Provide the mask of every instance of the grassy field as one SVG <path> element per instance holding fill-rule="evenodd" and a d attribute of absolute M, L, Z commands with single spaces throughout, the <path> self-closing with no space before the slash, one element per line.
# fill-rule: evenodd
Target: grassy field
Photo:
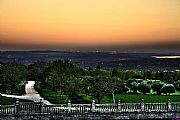
<path fill-rule="evenodd" d="M 42 97 L 47 100 L 54 104 L 62 104 L 60 103 L 65 104 L 69 102 L 67 101 L 71 100 L 72 103 L 76 103 L 78 104 L 82 103 L 80 104 L 87 103 L 91 103 L 92 100 L 87 99 L 89 100 L 84 99 L 82 96 L 73 96 L 70 98 L 64 95 L 60 95 L 60 93 L 58 92 L 54 92 L 50 90 L 44 89 L 43 89 L 40 94 L 41 96 Z"/>
<path fill-rule="evenodd" d="M 62 95 L 61 96 L 59 92 L 54 92 L 50 90 L 43 89 L 40 94 L 43 98 L 49 101 L 54 104 L 68 103 L 66 102 L 68 101 L 66 96 Z"/>
<path fill-rule="evenodd" d="M 141 102 L 141 99 L 144 99 L 144 102 L 148 103 L 152 103 L 167 102 L 169 98 L 170 100 L 171 98 L 171 102 L 180 102 L 180 95 L 142 95 L 126 94 L 119 94 L 115 95 L 115 97 L 116 101 L 121 100 L 121 102 L 132 103 L 136 103 Z M 112 96 L 105 96 L 101 101 L 101 103 L 110 103 L 114 102 L 112 100 Z"/>
<path fill-rule="evenodd" d="M 180 95 L 141 95 L 125 94 L 119 94 L 115 95 L 116 102 L 118 102 L 118 100 L 121 100 L 121 102 L 132 103 L 136 103 L 141 102 L 141 99 L 144 99 L 144 102 L 148 103 L 152 103 L 167 102 L 169 98 L 170 100 L 171 98 L 171 102 L 180 102 Z M 52 103 L 56 104 L 67 103 L 68 99 L 66 96 L 60 96 L 60 94 L 59 93 L 51 92 L 53 91 L 44 90 L 44 92 L 42 92 L 41 96 Z M 4 97 L 1 96 L 0 99 L 0 105 L 5 105 L 14 104 L 16 100 L 16 99 Z M 113 96 L 105 96 L 101 101 L 101 103 L 111 103 L 113 102 L 112 97 Z M 89 96 L 87 96 L 85 100 L 87 103 L 91 103 L 93 97 Z"/>
<path fill-rule="evenodd" d="M 173 102 L 180 102 L 180 95 L 148 95 L 136 94 L 138 95 L 132 94 L 116 94 L 115 96 L 116 102 L 119 100 L 121 100 L 121 102 L 132 103 L 136 103 L 141 102 L 141 99 L 144 99 L 144 102 L 148 103 L 152 103 L 167 102 L 169 98 Z M 65 96 L 62 96 L 58 93 L 47 90 L 43 90 L 41 93 L 41 96 L 45 99 L 51 102 L 52 103 L 57 104 L 64 103 L 68 103 L 66 102 L 70 99 Z M 113 102 L 112 97 L 113 96 L 105 96 L 101 101 L 101 103 L 111 103 Z M 91 103 L 93 99 L 93 97 L 89 96 L 84 97 L 84 101 L 80 103 Z M 75 100 L 79 99 L 77 98 L 73 99 Z"/>
<path fill-rule="evenodd" d="M 175 90 L 177 91 L 171 95 L 180 95 L 180 91 Z"/>

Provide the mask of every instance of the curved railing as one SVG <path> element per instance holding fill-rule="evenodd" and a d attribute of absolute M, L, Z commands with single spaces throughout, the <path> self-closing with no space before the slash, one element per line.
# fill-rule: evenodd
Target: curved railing
<path fill-rule="evenodd" d="M 0 105 L 0 115 L 3 116 L 14 115 L 18 116 L 25 115 L 32 115 L 36 114 L 43 115 L 47 114 L 49 115 L 76 114 L 97 114 L 95 113 L 102 114 L 110 113 L 123 114 L 129 114 L 133 113 L 138 114 L 145 114 L 150 113 L 148 114 L 163 113 L 172 113 L 177 114 L 175 113 L 180 113 L 180 102 L 170 102 L 170 100 L 166 103 L 144 103 L 143 101 L 140 103 L 122 103 L 119 101 L 118 103 L 108 104 L 95 104 L 94 100 L 92 104 L 71 104 L 70 101 L 66 104 L 61 104 L 47 105 L 43 104 L 43 102 L 36 103 L 26 102 L 19 102 L 18 99 L 14 105 Z"/>

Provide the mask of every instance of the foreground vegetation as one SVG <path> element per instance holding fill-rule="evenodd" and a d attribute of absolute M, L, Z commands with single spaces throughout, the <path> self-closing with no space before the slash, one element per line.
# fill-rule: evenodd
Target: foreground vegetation
<path fill-rule="evenodd" d="M 16 99 L 7 97 L 4 97 L 0 96 L 0 105 L 4 105 L 13 104 L 15 103 Z"/>
<path fill-rule="evenodd" d="M 137 103 L 141 102 L 142 99 L 144 99 L 144 102 L 147 103 L 156 103 L 167 102 L 169 98 L 171 101 L 172 102 L 180 102 L 180 97 L 177 95 L 171 96 L 173 95 L 142 95 L 126 94 L 117 94 L 116 96 L 115 94 L 115 99 L 117 100 L 121 100 L 121 102 L 132 103 Z M 112 98 L 110 97 L 105 97 L 100 101 L 103 103 L 108 103 L 112 102 Z"/>
<path fill-rule="evenodd" d="M 173 101 L 180 101 L 179 96 L 172 95 L 174 94 L 178 95 L 180 88 L 180 71 L 169 72 L 167 71 L 141 71 L 131 70 L 109 69 L 103 69 L 99 65 L 95 68 L 88 67 L 86 68 L 81 68 L 72 63 L 70 60 L 66 59 L 67 60 L 60 60 L 48 63 L 42 61 L 38 61 L 31 65 L 27 66 L 17 63 L 0 63 L 0 89 L 1 93 L 14 94 L 24 94 L 24 86 L 28 80 L 36 81 L 35 88 L 41 95 L 43 97 L 53 103 L 67 103 L 67 100 L 71 100 L 73 104 L 74 103 L 91 103 L 93 98 L 98 103 L 116 102 L 120 99 L 124 102 L 139 102 L 143 97 L 145 100 L 145 102 L 166 102 L 169 97 Z"/>
<path fill-rule="evenodd" d="M 159 95 L 153 94 L 149 95 L 137 94 L 133 94 L 127 93 L 129 94 L 115 94 L 115 102 L 117 103 L 119 99 L 120 101 L 124 103 L 137 103 L 141 102 L 142 99 L 144 99 L 144 102 L 147 103 L 156 103 L 167 102 L 169 98 L 170 100 L 171 98 L 171 102 L 180 102 L 180 98 L 179 94 L 177 95 Z M 44 91 L 40 94 L 47 100 L 50 101 L 54 104 L 58 104 L 62 103 L 64 104 L 68 103 L 69 98 L 66 96 L 61 96 L 59 93 L 48 90 L 41 90 Z M 92 100 L 94 100 L 92 96 L 86 96 L 80 97 L 80 96 L 70 102 L 77 103 L 92 103 Z M 113 103 L 113 101 L 112 96 L 104 96 L 101 101 L 100 103 Z"/>

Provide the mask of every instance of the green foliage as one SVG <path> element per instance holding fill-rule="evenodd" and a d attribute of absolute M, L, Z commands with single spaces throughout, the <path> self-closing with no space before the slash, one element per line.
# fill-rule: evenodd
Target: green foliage
<path fill-rule="evenodd" d="M 41 87 L 41 82 L 39 81 L 35 81 L 34 89 L 39 92 L 41 92 L 42 88 Z"/>
<path fill-rule="evenodd" d="M 159 96 L 161 93 L 161 88 L 163 87 L 164 83 L 159 80 L 155 80 L 157 81 L 153 81 L 151 85 L 152 90 L 158 94 Z"/>
<path fill-rule="evenodd" d="M 20 81 L 20 82 L 16 87 L 16 92 L 15 93 L 20 95 L 25 94 L 25 86 L 27 83 L 27 81 Z"/>
<path fill-rule="evenodd" d="M 67 79 L 69 80 L 65 81 L 65 88 L 64 93 L 70 97 L 78 96 L 78 94 L 81 94 L 82 87 L 82 83 L 83 79 L 81 78 L 70 78 L 72 79 Z"/>
<path fill-rule="evenodd" d="M 177 80 L 177 82 L 174 82 L 174 87 L 175 85 L 176 90 L 180 90 L 180 80 Z"/>
<path fill-rule="evenodd" d="M 164 103 L 168 101 L 168 99 L 171 99 L 171 102 L 180 102 L 180 98 L 179 95 L 146 95 L 138 94 L 140 95 L 134 94 L 115 94 L 115 99 L 117 104 L 118 100 L 121 100 L 122 103 L 140 103 L 143 98 L 144 100 L 144 102 L 147 103 Z M 109 103 L 113 103 L 112 97 L 110 96 L 104 96 L 101 101 L 102 104 Z M 89 103 L 92 103 L 93 98 L 92 98 L 88 96 Z M 96 102 L 97 104 L 97 101 Z"/>
<path fill-rule="evenodd" d="M 139 71 L 141 72 L 136 71 L 132 77 L 134 79 L 143 79 L 143 72 Z"/>
<path fill-rule="evenodd" d="M 144 73 L 143 78 L 146 79 L 154 79 L 154 75 L 153 72 L 149 71 L 144 71 Z"/>
<path fill-rule="evenodd" d="M 102 69 L 101 68 L 100 65 L 97 65 L 96 68 L 98 70 Z"/>
<path fill-rule="evenodd" d="M 160 91 L 162 92 L 160 93 L 166 93 L 164 94 L 170 93 L 168 94 L 173 93 L 175 93 L 175 88 L 173 84 L 167 84 L 163 85 L 163 86 Z"/>
<path fill-rule="evenodd" d="M 14 98 L 12 98 L 0 96 L 0 105 L 11 105 L 15 103 L 16 99 Z"/>
<path fill-rule="evenodd" d="M 94 77 L 94 79 L 89 79 L 94 81 L 89 82 L 91 81 L 87 82 L 89 83 L 89 87 L 88 85 L 89 89 L 90 95 L 94 96 L 97 100 L 99 104 L 100 102 L 100 101 L 103 97 L 104 96 L 107 94 L 109 82 L 108 79 L 108 77 L 100 76 L 96 76 L 98 77 Z"/>
<path fill-rule="evenodd" d="M 135 76 L 135 71 L 129 70 L 124 71 L 122 72 L 123 76 L 122 80 L 127 80 L 133 78 L 134 74 Z"/>
<path fill-rule="evenodd" d="M 83 79 L 81 89 L 81 93 L 87 95 L 85 96 L 89 96 L 90 92 L 90 87 L 91 85 L 94 81 L 94 77 L 90 76 L 83 76 L 82 79 Z"/>
<path fill-rule="evenodd" d="M 161 71 L 156 72 L 148 71 L 125 70 L 115 69 L 112 70 L 108 69 L 103 69 L 99 66 L 93 70 L 92 68 L 86 69 L 80 68 L 67 59 L 65 60 L 59 60 L 49 63 L 42 61 L 38 61 L 32 64 L 27 67 L 23 65 L 14 63 L 0 63 L 0 90 L 2 93 L 15 94 L 23 94 L 25 86 L 27 80 L 32 80 L 36 81 L 35 85 L 35 89 L 43 95 L 41 96 L 45 96 L 45 99 L 52 101 L 55 103 L 63 103 L 67 102 L 67 99 L 71 99 L 74 103 L 79 101 L 81 103 L 89 101 L 91 99 L 96 99 L 98 103 L 107 101 L 110 99 L 114 101 L 114 95 L 119 94 L 126 93 L 130 89 L 136 94 L 140 94 L 136 91 L 142 92 L 143 94 L 150 93 L 151 89 L 158 94 L 162 92 L 166 94 L 175 92 L 174 86 L 170 85 L 164 85 L 164 83 L 173 83 L 175 86 L 178 81 L 180 74 L 180 72 L 165 72 Z M 105 97 L 107 100 L 104 100 Z M 158 79 L 160 80 L 153 80 Z"/>
<path fill-rule="evenodd" d="M 21 82 L 22 81 L 26 81 L 27 74 L 27 70 L 26 66 L 25 66 L 21 64 L 11 63 L 8 63 L 4 64 L 0 64 L 0 91 L 3 93 L 15 94 L 19 91 L 24 91 L 20 85 L 22 85 Z"/>
<path fill-rule="evenodd" d="M 138 84 L 136 82 L 132 82 L 130 85 L 130 90 L 133 90 L 134 93 L 137 93 L 138 88 Z"/>
<path fill-rule="evenodd" d="M 126 93 L 129 89 L 126 85 L 127 84 L 123 83 L 123 82 L 120 78 L 116 77 L 111 78 L 109 79 L 111 80 L 109 84 L 109 89 L 110 87 L 112 91 L 113 89 L 113 93 L 118 94 L 122 93 Z"/>
<path fill-rule="evenodd" d="M 72 82 L 68 82 L 74 78 L 80 76 L 81 76 L 81 70 L 77 67 L 69 60 L 57 60 L 59 61 L 55 61 L 45 70 L 44 75 L 45 73 L 44 78 L 41 82 L 43 88 L 45 88 L 55 91 L 55 92 L 60 91 L 61 93 L 65 91 L 66 86 L 65 82 L 67 82 L 71 83 Z"/>
<path fill-rule="evenodd" d="M 141 83 L 145 80 L 141 79 L 135 79 L 135 82 L 137 83 Z"/>
<path fill-rule="evenodd" d="M 27 75 L 28 79 L 28 80 L 33 81 L 40 81 L 43 77 L 43 73 L 45 70 L 49 65 L 50 64 L 44 61 L 38 61 L 34 63 L 29 65 L 28 68 L 28 77 Z"/>
<path fill-rule="evenodd" d="M 118 76 L 118 72 L 117 69 L 113 69 L 112 72 L 112 77 L 116 76 L 117 77 Z"/>
<path fill-rule="evenodd" d="M 144 93 L 142 94 L 150 93 L 151 88 L 150 85 L 149 85 L 145 82 L 138 84 L 138 91 Z"/>
<path fill-rule="evenodd" d="M 115 97 L 116 101 L 121 100 L 121 102 L 128 103 L 137 103 L 141 102 L 141 99 L 144 99 L 144 102 L 147 103 L 156 103 L 167 102 L 169 98 L 170 100 L 171 98 L 171 102 L 180 102 L 180 98 L 179 95 L 143 95 L 127 94 L 119 94 L 115 95 Z M 111 100 L 109 96 L 109 100 L 106 100 L 106 103 L 110 103 L 112 100 L 112 98 Z M 101 101 L 103 103 L 104 101 L 104 97 Z"/>
<path fill-rule="evenodd" d="M 155 73 L 155 79 L 157 80 L 161 80 L 162 82 L 164 74 L 165 73 L 158 71 Z"/>
<path fill-rule="evenodd" d="M 129 92 L 129 88 L 124 84 L 120 84 L 120 86 L 119 87 L 115 89 L 114 93 L 116 94 L 127 93 L 128 90 Z"/>
<path fill-rule="evenodd" d="M 45 99 L 49 101 L 54 104 L 66 104 L 68 102 L 69 98 L 65 95 L 63 95 L 59 92 L 55 92 L 51 90 L 43 89 L 42 89 L 40 93 L 41 96 Z"/>
<path fill-rule="evenodd" d="M 135 79 L 130 79 L 126 81 L 127 88 L 128 86 L 130 89 L 131 83 L 136 82 Z"/>
<path fill-rule="evenodd" d="M 152 84 L 154 80 L 146 79 L 148 80 L 145 80 L 146 83 L 151 86 L 151 84 Z"/>
<path fill-rule="evenodd" d="M 177 71 L 176 74 L 175 78 L 176 76 L 176 80 L 180 80 L 180 71 Z"/>

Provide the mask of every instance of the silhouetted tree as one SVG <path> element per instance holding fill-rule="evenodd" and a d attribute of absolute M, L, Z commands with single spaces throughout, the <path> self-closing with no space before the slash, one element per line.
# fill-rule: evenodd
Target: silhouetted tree
<path fill-rule="evenodd" d="M 137 93 L 138 88 L 138 84 L 136 82 L 132 82 L 130 85 L 130 90 L 133 90 L 134 93 Z"/>
<path fill-rule="evenodd" d="M 166 93 L 164 94 L 170 93 L 168 94 L 172 93 L 175 93 L 175 88 L 173 84 L 166 84 L 165 86 L 164 84 L 160 91 L 162 92 L 160 93 Z"/>
<path fill-rule="evenodd" d="M 38 61 L 34 63 L 29 65 L 28 68 L 28 80 L 33 81 L 41 81 L 42 78 L 43 80 L 43 73 L 45 70 L 49 65 L 50 64 L 44 61 Z"/>
<path fill-rule="evenodd" d="M 118 76 L 118 72 L 117 69 L 113 69 L 112 72 L 112 77 L 116 76 L 117 77 Z"/>
<path fill-rule="evenodd" d="M 159 96 L 161 93 L 161 88 L 163 87 L 164 83 L 159 80 L 158 81 L 154 81 L 151 86 L 152 90 L 155 91 Z"/>
<path fill-rule="evenodd" d="M 0 64 L 0 90 L 1 92 L 12 93 L 10 94 L 17 93 L 24 93 L 25 91 L 23 87 L 20 87 L 23 85 L 24 87 L 24 84 L 22 84 L 22 81 L 26 81 L 27 73 L 27 69 L 25 65 L 13 63 L 3 63 L 5 64 Z"/>
<path fill-rule="evenodd" d="M 138 84 L 138 91 L 144 93 L 142 94 L 150 93 L 151 87 L 145 82 Z"/>

